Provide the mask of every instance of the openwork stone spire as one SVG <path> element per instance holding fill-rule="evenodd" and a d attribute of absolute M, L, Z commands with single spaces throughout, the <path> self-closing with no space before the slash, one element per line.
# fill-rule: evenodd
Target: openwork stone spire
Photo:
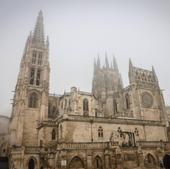
<path fill-rule="evenodd" d="M 41 10 L 38 15 L 34 31 L 33 36 L 33 42 L 34 44 L 39 46 L 44 45 L 44 33 L 43 18 L 43 14 Z"/>

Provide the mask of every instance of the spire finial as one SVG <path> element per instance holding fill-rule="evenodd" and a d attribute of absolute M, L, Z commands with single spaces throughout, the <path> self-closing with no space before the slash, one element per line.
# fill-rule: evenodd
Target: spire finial
<path fill-rule="evenodd" d="M 44 32 L 43 19 L 43 15 L 42 10 L 40 10 L 38 15 L 37 18 L 35 27 L 33 35 L 33 41 L 35 44 L 39 44 L 44 45 Z"/>

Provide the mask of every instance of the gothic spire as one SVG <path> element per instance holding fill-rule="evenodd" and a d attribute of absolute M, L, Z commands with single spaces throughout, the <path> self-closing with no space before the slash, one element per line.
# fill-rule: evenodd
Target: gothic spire
<path fill-rule="evenodd" d="M 119 72 L 117 62 L 115 56 L 113 56 L 113 62 L 114 70 L 117 72 Z"/>
<path fill-rule="evenodd" d="M 97 67 L 96 63 L 96 59 L 94 57 L 94 75 L 96 73 L 96 69 Z"/>
<path fill-rule="evenodd" d="M 46 42 L 46 47 L 48 50 L 49 46 L 49 37 L 47 35 Z"/>
<path fill-rule="evenodd" d="M 98 53 L 97 64 L 97 68 L 100 69 L 100 60 L 99 55 Z"/>
<path fill-rule="evenodd" d="M 105 59 L 106 69 L 110 68 L 109 67 L 109 63 L 108 60 L 107 53 L 105 53 Z"/>
<path fill-rule="evenodd" d="M 27 52 L 30 41 L 30 39 L 31 35 L 29 35 L 26 41 L 24 51 L 23 57 L 25 57 L 26 53 Z"/>
<path fill-rule="evenodd" d="M 129 71 L 132 69 L 133 65 L 131 59 L 129 57 Z"/>
<path fill-rule="evenodd" d="M 43 15 L 42 11 L 40 11 L 37 18 L 35 27 L 33 35 L 33 43 L 40 45 L 44 45 L 44 32 L 43 19 Z"/>
<path fill-rule="evenodd" d="M 131 59 L 129 57 L 129 74 L 128 72 L 129 76 L 129 80 L 130 84 L 134 82 L 134 77 L 132 72 L 133 68 L 133 65 Z"/>
<path fill-rule="evenodd" d="M 113 69 L 113 62 L 111 62 L 111 69 Z"/>

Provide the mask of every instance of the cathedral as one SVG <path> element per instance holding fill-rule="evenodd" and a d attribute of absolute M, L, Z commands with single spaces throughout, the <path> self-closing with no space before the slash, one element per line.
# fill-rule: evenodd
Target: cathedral
<path fill-rule="evenodd" d="M 85 92 L 73 87 L 62 95 L 49 94 L 50 73 L 49 52 L 49 39 L 44 36 L 43 15 L 41 10 L 38 15 L 34 31 L 28 36 L 21 61 L 14 97 L 11 116 L 9 122 L 8 144 L 4 144 L 6 149 L 1 147 L 0 150 L 5 150 L 8 162 L 9 169 L 157 169 L 170 168 L 170 143 L 168 142 L 167 127 L 167 118 L 164 100 L 157 76 L 153 67 L 149 70 L 147 70 L 134 66 L 131 60 L 129 60 L 129 85 L 125 87 L 123 85 L 121 75 L 115 58 L 113 56 L 113 64 L 110 64 L 106 56 L 104 65 L 101 63 L 99 57 L 94 60 L 94 69 L 91 92 Z"/>

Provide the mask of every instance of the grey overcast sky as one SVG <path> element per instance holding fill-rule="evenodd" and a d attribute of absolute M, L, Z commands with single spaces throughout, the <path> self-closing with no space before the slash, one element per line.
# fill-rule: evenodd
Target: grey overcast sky
<path fill-rule="evenodd" d="M 113 54 L 116 56 L 120 71 L 122 75 L 124 86 L 128 85 L 128 61 L 130 57 L 134 65 L 142 68 L 149 69 L 154 66 L 160 82 L 160 86 L 164 91 L 165 100 L 166 104 L 170 104 L 170 78 L 169 74 L 170 70 L 170 0 L 76 0 L 0 0 L 0 75 L 1 79 L 0 88 L 0 114 L 9 116 L 11 111 L 11 99 L 14 97 L 12 91 L 14 91 L 20 63 L 26 39 L 30 31 L 34 29 L 36 18 L 40 9 L 43 11 L 44 19 L 45 34 L 49 35 L 50 45 L 50 64 L 51 68 L 50 85 L 50 93 L 62 94 L 64 90 L 68 91 L 71 86 L 77 86 L 80 90 L 91 91 L 91 87 L 93 74 L 93 61 L 95 56 L 99 53 L 102 61 L 104 62 L 105 52 L 106 51 L 111 62 Z"/>

